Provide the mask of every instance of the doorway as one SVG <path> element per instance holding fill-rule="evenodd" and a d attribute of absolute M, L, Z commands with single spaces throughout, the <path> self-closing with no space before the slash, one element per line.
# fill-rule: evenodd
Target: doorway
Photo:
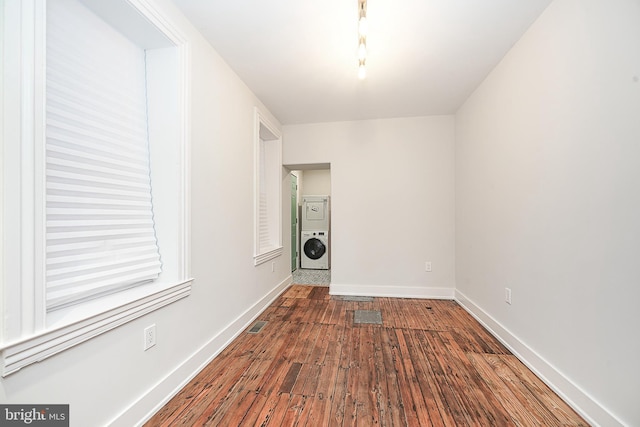
<path fill-rule="evenodd" d="M 291 172 L 291 272 L 297 271 L 298 261 L 298 199 L 297 195 L 298 191 L 298 176 Z"/>
<path fill-rule="evenodd" d="M 290 225 L 291 268 L 293 279 L 293 283 L 323 286 L 329 286 L 331 281 L 331 270 L 316 269 L 312 267 L 301 268 L 302 249 L 301 245 L 302 231 L 302 207 L 304 196 L 317 195 L 331 195 L 331 173 L 329 164 L 313 164 L 311 165 L 284 165 L 290 172 L 290 184 L 291 215 Z M 328 244 L 330 248 L 330 221 L 328 230 L 322 230 L 329 240 Z"/>

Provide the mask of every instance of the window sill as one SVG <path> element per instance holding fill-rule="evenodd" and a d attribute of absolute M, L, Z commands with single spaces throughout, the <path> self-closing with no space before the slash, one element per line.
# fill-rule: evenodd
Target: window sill
<path fill-rule="evenodd" d="M 280 246 L 273 249 L 265 252 L 258 255 L 254 256 L 254 265 L 256 266 L 275 258 L 280 256 L 281 255 L 283 251 L 283 247 Z"/>
<path fill-rule="evenodd" d="M 2 353 L 2 377 L 5 377 L 33 363 L 38 362 L 72 347 L 160 308 L 186 297 L 190 294 L 192 278 L 179 283 L 167 286 L 138 298 L 85 318 L 68 323 L 64 326 L 55 327 L 33 336 L 16 342 L 5 345 L 0 349 Z"/>

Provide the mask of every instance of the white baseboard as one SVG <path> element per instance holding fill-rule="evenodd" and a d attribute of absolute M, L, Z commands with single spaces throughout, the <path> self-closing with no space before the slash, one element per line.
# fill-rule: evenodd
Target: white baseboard
<path fill-rule="evenodd" d="M 520 360 L 566 402 L 593 426 L 624 427 L 624 423 L 618 419 L 609 411 L 592 397 L 564 375 L 550 363 L 541 356 L 461 292 L 456 289 L 455 294 L 455 300 L 501 342 Z"/>
<path fill-rule="evenodd" d="M 293 276 L 289 276 L 232 322 L 165 377 L 128 408 L 108 424 L 113 427 L 123 426 L 121 427 L 140 426 L 146 422 L 203 369 L 243 331 L 281 294 L 291 285 Z"/>
<path fill-rule="evenodd" d="M 330 295 L 355 296 L 389 297 L 400 298 L 442 299 L 454 299 L 455 288 L 431 287 L 396 286 L 351 285 L 338 284 L 331 283 L 329 291 Z"/>

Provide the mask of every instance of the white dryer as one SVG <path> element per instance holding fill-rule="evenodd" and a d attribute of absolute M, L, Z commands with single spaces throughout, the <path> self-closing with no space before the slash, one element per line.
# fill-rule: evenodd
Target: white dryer
<path fill-rule="evenodd" d="M 319 231 L 303 230 L 301 233 L 301 268 L 306 269 L 317 269 L 328 270 L 330 267 L 329 240 L 329 235 L 328 231 Z"/>
<path fill-rule="evenodd" d="M 302 230 L 329 230 L 330 228 L 329 220 L 330 216 L 329 200 L 329 196 L 325 195 L 317 196 L 308 195 L 303 196 L 302 207 Z"/>

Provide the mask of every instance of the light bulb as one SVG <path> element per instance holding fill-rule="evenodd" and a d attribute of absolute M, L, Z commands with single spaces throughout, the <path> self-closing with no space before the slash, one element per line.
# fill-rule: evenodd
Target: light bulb
<path fill-rule="evenodd" d="M 360 37 L 366 37 L 368 30 L 368 28 L 366 16 L 363 16 L 359 18 L 358 30 Z"/>
<path fill-rule="evenodd" d="M 364 40 L 362 40 L 359 45 L 358 50 L 358 58 L 361 62 L 362 61 L 366 59 L 367 50 L 366 52 L 366 45 Z"/>
<path fill-rule="evenodd" d="M 358 78 L 361 79 L 361 80 L 366 78 L 366 68 L 364 64 L 362 62 L 359 66 L 358 71 Z"/>

